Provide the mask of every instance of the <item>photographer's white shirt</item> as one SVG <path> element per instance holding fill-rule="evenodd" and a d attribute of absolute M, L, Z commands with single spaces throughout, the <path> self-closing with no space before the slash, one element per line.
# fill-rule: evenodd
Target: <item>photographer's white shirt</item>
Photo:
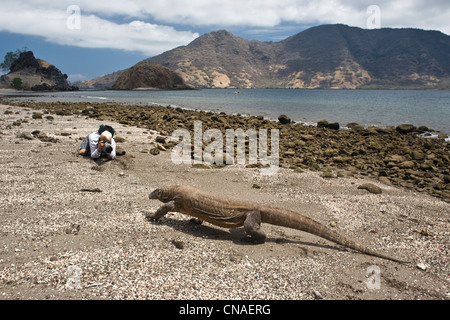
<path fill-rule="evenodd" d="M 91 154 L 91 158 L 95 159 L 99 158 L 102 154 L 104 154 L 108 155 L 108 158 L 113 159 L 117 158 L 116 157 L 116 144 L 114 138 L 111 139 L 111 143 L 110 144 L 112 148 L 112 152 L 108 154 L 106 151 L 106 147 L 102 148 L 101 152 L 97 151 L 98 144 L 100 137 L 100 135 L 97 130 L 96 132 L 91 133 L 89 136 L 89 143 Z"/>

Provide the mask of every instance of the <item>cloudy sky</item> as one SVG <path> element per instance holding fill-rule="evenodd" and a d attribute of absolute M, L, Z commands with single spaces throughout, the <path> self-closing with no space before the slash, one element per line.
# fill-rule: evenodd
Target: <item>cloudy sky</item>
<path fill-rule="evenodd" d="M 26 47 L 34 52 L 36 57 L 49 61 L 69 75 L 71 81 L 89 79 L 129 67 L 146 58 L 188 43 L 197 37 L 209 32 L 224 29 L 249 40 L 278 41 L 316 25 L 340 23 L 365 28 L 391 27 L 396 28 L 411 27 L 429 30 L 437 30 L 450 35 L 450 7 L 448 0 L 428 1 L 399 0 L 395 1 L 366 0 L 316 0 L 312 1 L 294 0 L 129 0 L 78 0 L 2 0 L 0 4 L 0 60 L 7 52 Z"/>

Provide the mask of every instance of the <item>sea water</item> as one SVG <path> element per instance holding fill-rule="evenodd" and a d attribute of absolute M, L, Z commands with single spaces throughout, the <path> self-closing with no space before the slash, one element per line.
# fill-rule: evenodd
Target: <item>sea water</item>
<path fill-rule="evenodd" d="M 335 90 L 273 89 L 204 89 L 202 90 L 165 91 L 116 91 L 112 90 L 102 91 L 90 91 L 39 93 L 31 93 L 17 100 L 76 102 L 112 102 L 141 105 L 159 105 L 232 114 L 252 115 L 257 116 L 261 115 L 268 119 L 277 119 L 279 115 L 284 114 L 296 122 L 314 124 L 321 120 L 326 120 L 330 122 L 338 122 L 344 127 L 347 123 L 356 122 L 366 127 L 372 125 L 381 127 L 394 126 L 407 123 L 417 126 L 425 126 L 450 135 L 450 90 Z"/>

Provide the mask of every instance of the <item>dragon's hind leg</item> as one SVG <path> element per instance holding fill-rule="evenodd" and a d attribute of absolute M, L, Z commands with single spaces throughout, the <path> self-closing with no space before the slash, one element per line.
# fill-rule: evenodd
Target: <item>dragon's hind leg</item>
<path fill-rule="evenodd" d="M 246 218 L 244 222 L 244 228 L 247 234 L 250 236 L 251 240 L 257 243 L 264 243 L 266 239 L 266 235 L 261 229 L 261 216 L 259 211 L 250 211 L 246 214 Z"/>

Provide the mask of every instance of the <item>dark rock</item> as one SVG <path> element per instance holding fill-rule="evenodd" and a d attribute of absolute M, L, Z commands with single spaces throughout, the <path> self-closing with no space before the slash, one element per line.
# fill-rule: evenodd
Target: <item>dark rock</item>
<path fill-rule="evenodd" d="M 278 118 L 278 121 L 282 124 L 290 124 L 292 122 L 290 118 L 287 116 L 283 114 L 284 115 L 280 115 Z"/>
<path fill-rule="evenodd" d="M 184 249 L 185 245 L 183 241 L 177 240 L 172 240 L 171 243 L 178 249 Z"/>
<path fill-rule="evenodd" d="M 318 122 L 317 125 L 318 128 L 325 128 L 330 129 L 339 130 L 340 126 L 339 123 L 335 122 L 336 123 L 329 123 L 329 122 L 325 120 L 322 120 Z"/>
<path fill-rule="evenodd" d="M 164 144 L 166 142 L 166 138 L 165 138 L 161 136 L 157 136 L 155 140 L 155 142 Z"/>
<path fill-rule="evenodd" d="M 325 127 L 329 129 L 338 130 L 340 129 L 340 127 L 339 123 L 335 122 L 336 123 L 328 123 Z"/>
<path fill-rule="evenodd" d="M 160 150 L 157 148 L 154 148 L 150 149 L 149 153 L 153 155 L 157 155 L 160 154 Z"/>
<path fill-rule="evenodd" d="M 324 120 L 320 120 L 322 121 L 318 121 L 317 126 L 319 128 L 324 128 L 328 125 L 328 121 Z"/>
<path fill-rule="evenodd" d="M 416 128 L 416 127 L 410 124 L 402 124 L 396 127 L 397 132 L 401 133 L 402 134 L 407 134 L 414 131 Z"/>
<path fill-rule="evenodd" d="M 84 188 L 79 190 L 82 192 L 85 192 L 100 193 L 102 192 L 102 190 L 98 188 Z"/>

